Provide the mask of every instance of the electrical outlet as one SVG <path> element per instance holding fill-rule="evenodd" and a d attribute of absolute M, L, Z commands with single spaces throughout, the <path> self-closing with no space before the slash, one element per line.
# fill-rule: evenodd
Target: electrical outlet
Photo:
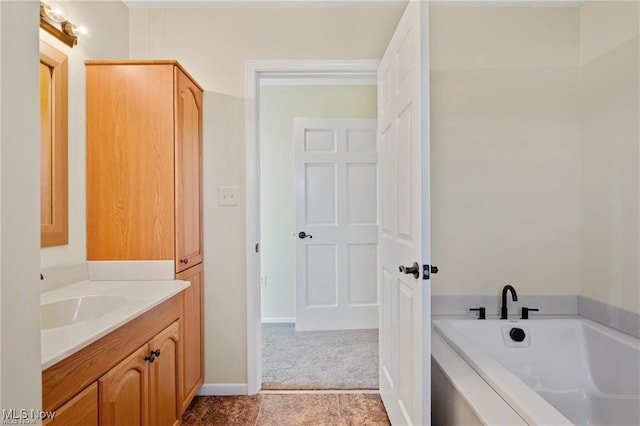
<path fill-rule="evenodd" d="M 227 187 L 219 187 L 219 206 L 238 206 L 238 186 L 229 186 Z"/>

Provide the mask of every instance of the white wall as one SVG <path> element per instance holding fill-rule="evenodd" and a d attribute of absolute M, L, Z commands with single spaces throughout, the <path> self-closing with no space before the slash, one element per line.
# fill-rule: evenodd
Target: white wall
<path fill-rule="evenodd" d="M 588 1 L 580 10 L 581 111 L 583 132 L 582 136 L 581 239 L 581 294 L 599 301 L 640 313 L 640 175 L 640 3 L 619 1 L 607 2 Z"/>
<path fill-rule="evenodd" d="M 504 284 L 513 284 L 520 294 L 540 295 L 577 294 L 579 290 L 580 154 L 577 98 L 578 92 L 579 8 L 554 8 L 432 7 L 430 22 L 431 56 L 432 262 L 440 267 L 440 273 L 433 278 L 432 293 L 444 295 L 498 295 Z"/>
<path fill-rule="evenodd" d="M 86 260 L 86 167 L 85 68 L 84 61 L 90 59 L 127 59 L 129 48 L 129 9 L 119 0 L 110 1 L 69 1 L 63 2 L 73 23 L 86 26 L 91 33 L 87 36 L 80 35 L 78 45 L 71 48 L 41 29 L 40 37 L 67 55 L 69 67 L 69 96 L 68 101 L 69 123 L 68 142 L 69 168 L 68 172 L 69 192 L 69 245 L 41 249 L 41 264 L 42 268 L 78 263 Z"/>
<path fill-rule="evenodd" d="M 130 15 L 130 53 L 132 58 L 171 58 L 179 60 L 207 92 L 204 99 L 204 160 L 205 304 L 205 383 L 246 383 L 246 282 L 245 205 L 244 201 L 245 179 L 244 98 L 245 59 L 379 59 L 402 13 L 402 6 L 344 7 L 255 8 L 251 7 L 229 8 L 219 7 L 200 9 L 132 9 Z M 217 208 L 217 190 L 218 186 L 238 186 L 240 190 L 240 206 L 233 208 Z"/>
<path fill-rule="evenodd" d="M 0 79 L 1 102 L 0 167 L 1 176 L 0 207 L 1 228 L 0 240 L 1 271 L 0 283 L 1 317 L 0 344 L 2 351 L 0 367 L 0 409 L 36 409 L 41 407 L 41 395 L 39 285 L 39 208 L 40 168 L 38 62 L 38 2 L 11 2 L 1 1 L 0 5 L 1 15 L 1 44 L 0 53 L 2 68 Z"/>
<path fill-rule="evenodd" d="M 441 266 L 441 273 L 433 278 L 433 294 L 498 294 L 499 287 L 510 282 L 523 294 L 578 294 L 634 312 L 640 312 L 640 3 L 624 1 L 588 1 L 580 8 L 434 8 L 431 15 L 432 141 L 432 172 L 433 262 Z"/>
<path fill-rule="evenodd" d="M 293 117 L 376 118 L 377 114 L 376 86 L 366 86 L 261 86 L 259 98 L 260 106 L 260 127 L 261 235 L 261 274 L 267 281 L 261 292 L 262 312 L 262 319 L 295 318 L 295 270 L 294 207 L 294 182 L 293 178 L 294 162 Z"/>
<path fill-rule="evenodd" d="M 275 7 L 243 7 L 233 8 L 221 7 L 205 8 L 131 9 L 131 57 L 150 58 L 177 58 L 206 90 L 241 97 L 245 96 L 245 60 L 250 59 L 380 59 L 403 10 L 403 6 L 378 5 L 339 7 L 282 7 L 275 2 Z"/>
<path fill-rule="evenodd" d="M 205 383 L 247 383 L 246 366 L 246 333 L 247 325 L 245 307 L 246 303 L 245 278 L 246 253 L 245 246 L 245 189 L 243 185 L 245 173 L 244 114 L 244 101 L 240 98 L 205 91 L 203 99 L 203 168 L 204 254 L 205 272 L 204 279 L 205 333 Z M 239 206 L 218 206 L 218 186 L 238 186 Z"/>

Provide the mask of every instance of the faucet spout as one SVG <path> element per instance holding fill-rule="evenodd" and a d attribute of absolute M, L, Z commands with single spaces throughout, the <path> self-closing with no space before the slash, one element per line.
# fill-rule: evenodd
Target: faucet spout
<path fill-rule="evenodd" d="M 510 285 L 505 285 L 502 290 L 502 296 L 501 315 L 500 319 L 507 319 L 508 315 L 507 302 L 507 292 L 511 292 L 512 300 L 514 302 L 518 300 L 516 291 L 514 287 Z"/>

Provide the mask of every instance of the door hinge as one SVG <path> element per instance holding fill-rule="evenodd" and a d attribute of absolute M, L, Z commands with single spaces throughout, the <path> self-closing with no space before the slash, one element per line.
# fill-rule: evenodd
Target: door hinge
<path fill-rule="evenodd" d="M 428 280 L 431 278 L 431 274 L 437 274 L 439 271 L 438 267 L 434 265 L 424 264 L 423 267 L 423 280 Z"/>
<path fill-rule="evenodd" d="M 258 253 L 259 253 L 259 243 L 256 243 L 255 246 L 255 252 Z"/>

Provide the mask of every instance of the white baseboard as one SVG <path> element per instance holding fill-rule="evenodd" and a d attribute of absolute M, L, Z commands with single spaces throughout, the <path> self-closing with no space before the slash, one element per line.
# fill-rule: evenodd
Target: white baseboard
<path fill-rule="evenodd" d="M 262 318 L 261 322 L 264 323 L 295 323 L 295 317 L 277 317 L 273 318 Z"/>
<path fill-rule="evenodd" d="M 239 395 L 248 395 L 248 385 L 245 383 L 230 383 L 228 384 L 203 384 L 200 388 L 197 393 L 198 396 L 216 396 Z"/>

